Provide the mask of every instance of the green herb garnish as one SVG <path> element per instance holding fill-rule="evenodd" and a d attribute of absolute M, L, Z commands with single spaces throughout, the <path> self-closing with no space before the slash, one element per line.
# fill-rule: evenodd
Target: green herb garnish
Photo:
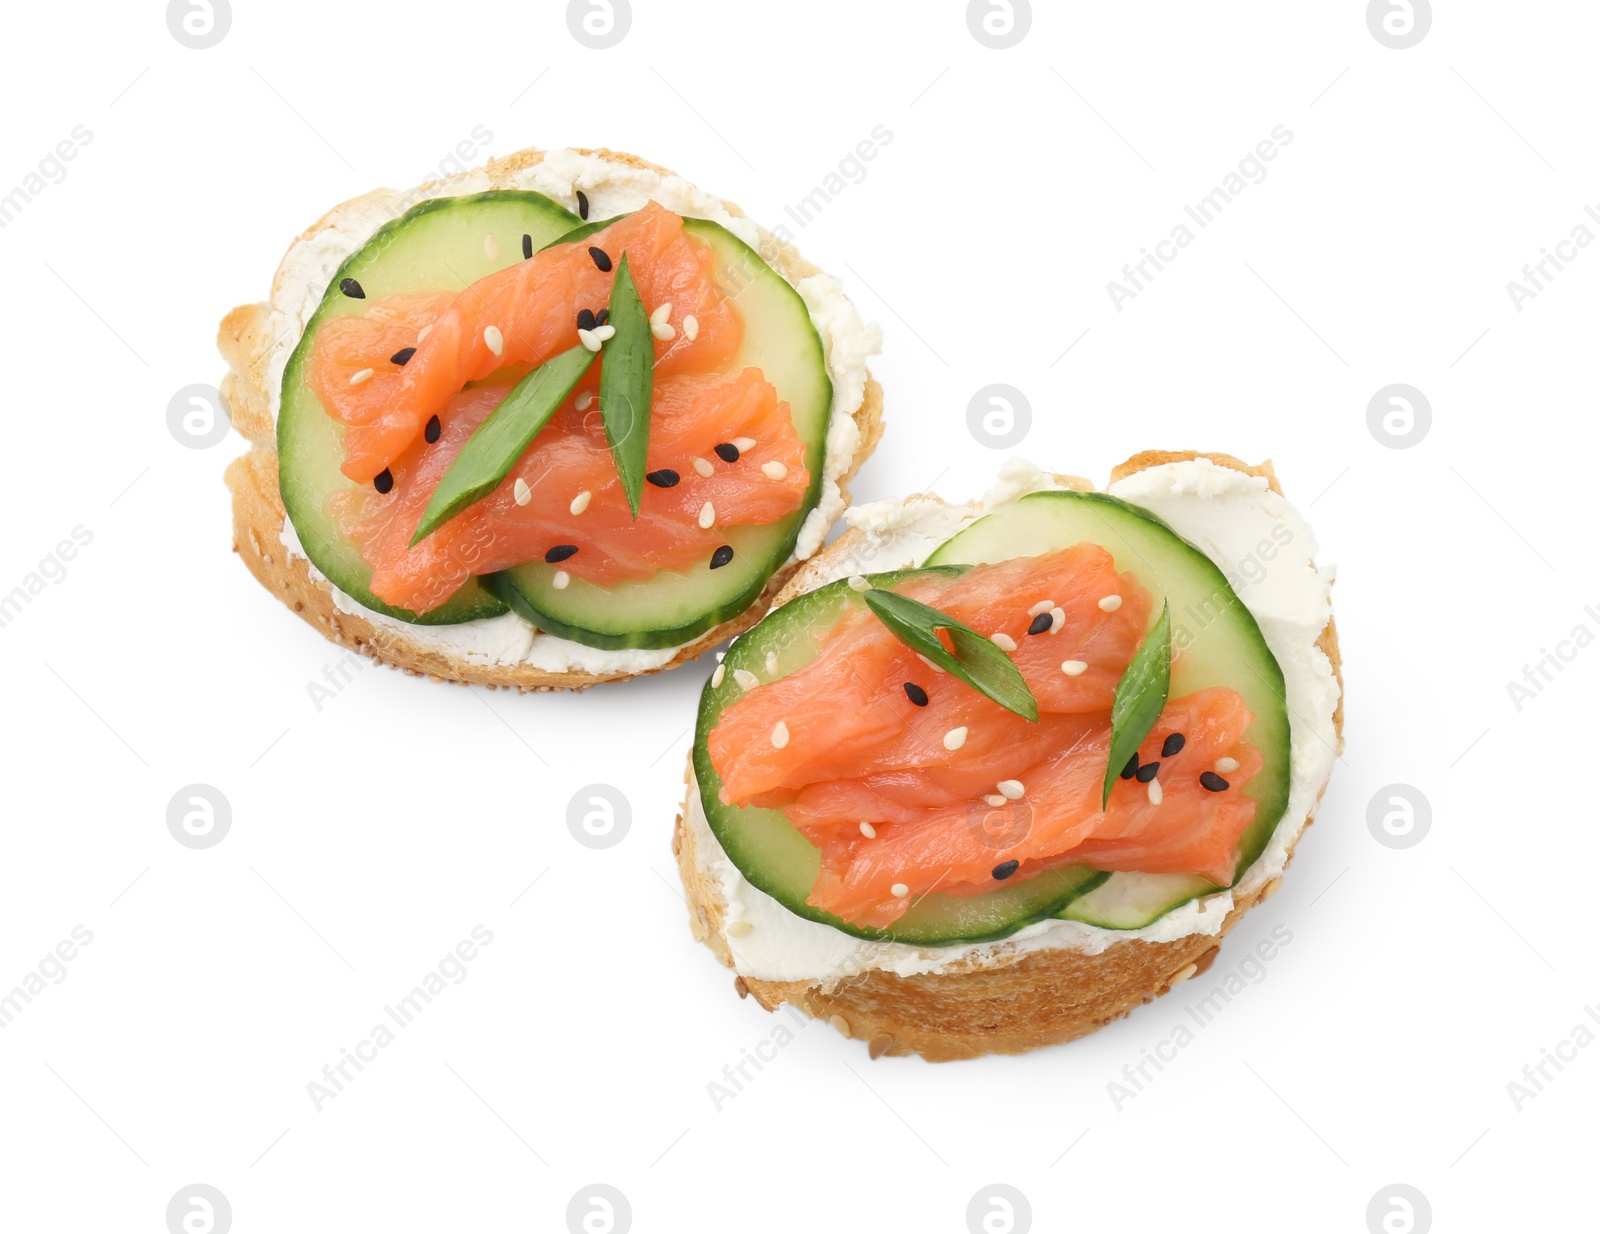
<path fill-rule="evenodd" d="M 441 479 L 409 544 L 413 546 L 466 507 L 493 491 L 514 467 L 533 440 L 591 366 L 597 355 L 580 345 L 556 355 L 523 378 L 470 437 Z"/>
<path fill-rule="evenodd" d="M 655 354 L 653 332 L 629 268 L 626 251 L 617 266 L 609 303 L 609 323 L 616 333 L 605 343 L 599 394 L 603 425 L 632 515 L 638 517 L 647 463 Z"/>
<path fill-rule="evenodd" d="M 1169 693 L 1171 669 L 1171 643 L 1169 608 L 1165 601 L 1161 615 L 1134 655 L 1117 686 L 1112 709 L 1111 741 L 1102 797 L 1103 810 L 1121 772 L 1149 734 L 1160 717 Z"/>
<path fill-rule="evenodd" d="M 1035 723 L 1039 719 L 1038 705 L 1019 669 L 994 642 L 941 611 L 894 592 L 873 588 L 863 593 L 864 602 L 895 637 L 922 656 L 1003 707 Z M 948 632 L 955 651 L 948 650 L 936 633 L 939 629 Z"/>

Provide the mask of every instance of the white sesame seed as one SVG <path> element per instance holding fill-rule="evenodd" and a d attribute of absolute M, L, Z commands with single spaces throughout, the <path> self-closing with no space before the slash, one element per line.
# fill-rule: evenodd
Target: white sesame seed
<path fill-rule="evenodd" d="M 1193 977 L 1199 968 L 1195 963 L 1190 963 L 1179 970 L 1169 979 L 1169 983 L 1174 985 Z"/>
<path fill-rule="evenodd" d="M 688 315 L 683 320 L 682 324 L 685 335 L 691 342 L 697 338 L 699 325 L 697 318 L 693 315 Z"/>
<path fill-rule="evenodd" d="M 1163 799 L 1163 791 L 1160 782 L 1156 779 L 1151 779 L 1147 787 L 1148 798 L 1151 805 L 1156 806 L 1160 805 Z"/>
<path fill-rule="evenodd" d="M 1116 594 L 1112 594 L 1101 598 L 1098 602 L 1098 607 L 1103 611 L 1108 613 L 1117 611 L 1122 606 L 1123 600 L 1121 596 Z"/>
<path fill-rule="evenodd" d="M 1024 785 L 1019 780 L 1011 779 L 998 782 L 996 786 L 1001 795 L 1010 800 L 1017 800 L 1023 797 L 1025 793 Z"/>
<path fill-rule="evenodd" d="M 577 329 L 581 344 L 592 352 L 599 352 L 604 342 L 615 334 L 614 328 L 608 323 L 603 326 L 598 326 L 591 330 L 582 328 Z"/>
<path fill-rule="evenodd" d="M 502 356 L 504 348 L 504 338 L 498 326 L 490 325 L 483 330 L 483 338 L 486 345 L 495 356 Z"/>
<path fill-rule="evenodd" d="M 531 500 L 531 489 L 523 478 L 519 477 L 515 480 L 513 491 L 515 501 L 518 506 L 527 506 Z"/>
<path fill-rule="evenodd" d="M 775 652 L 768 652 L 765 657 L 764 662 L 766 670 L 769 675 L 775 675 L 777 671 L 777 656 Z"/>
<path fill-rule="evenodd" d="M 576 409 L 580 411 L 587 410 L 590 405 L 594 402 L 595 395 L 592 391 L 585 390 L 578 395 L 574 404 Z"/>
<path fill-rule="evenodd" d="M 1224 757 L 1217 760 L 1214 766 L 1214 770 L 1221 774 L 1225 774 L 1233 772 L 1237 770 L 1240 764 L 1236 759 L 1229 757 Z"/>
<path fill-rule="evenodd" d="M 773 480 L 780 481 L 786 478 L 788 474 L 788 467 L 780 461 L 773 460 L 763 464 L 761 469 L 764 475 Z"/>
<path fill-rule="evenodd" d="M 697 522 L 700 528 L 709 529 L 714 525 L 716 517 L 715 509 L 712 503 L 708 501 L 702 507 L 699 513 Z"/>
<path fill-rule="evenodd" d="M 1009 652 L 1013 652 L 1017 650 L 1017 644 L 1010 636 L 1002 632 L 998 632 L 990 636 L 992 642 L 1003 650 Z"/>
<path fill-rule="evenodd" d="M 670 321 L 673 307 L 669 301 L 660 305 L 649 315 L 651 324 L 653 325 Z"/>
<path fill-rule="evenodd" d="M 909 887 L 903 883 L 896 883 L 891 886 L 890 891 L 891 895 L 897 898 L 906 898 L 909 894 Z"/>
<path fill-rule="evenodd" d="M 945 748 L 950 751 L 959 750 L 965 744 L 968 734 L 968 729 L 965 725 L 950 730 L 944 735 L 943 742 Z"/>
<path fill-rule="evenodd" d="M 584 490 L 575 496 L 569 506 L 569 512 L 573 515 L 578 515 L 584 512 L 588 507 L 592 498 L 592 493 L 588 490 Z"/>
<path fill-rule="evenodd" d="M 1028 613 L 1031 616 L 1036 616 L 1044 612 L 1050 611 L 1053 605 L 1053 601 L 1046 599 L 1037 602 L 1029 608 Z"/>
<path fill-rule="evenodd" d="M 1084 673 L 1088 666 L 1085 661 L 1069 659 L 1061 663 L 1061 670 L 1069 677 L 1075 677 Z"/>
<path fill-rule="evenodd" d="M 732 440 L 732 444 L 742 453 L 753 449 L 757 443 L 755 439 L 748 437 L 737 437 Z"/>
<path fill-rule="evenodd" d="M 852 591 L 858 592 L 865 592 L 871 588 L 871 583 L 863 576 L 858 574 L 848 577 L 847 584 Z"/>
<path fill-rule="evenodd" d="M 560 590 L 566 589 L 570 584 L 571 578 L 568 572 L 564 570 L 558 570 L 552 578 L 552 585 L 555 589 Z"/>
<path fill-rule="evenodd" d="M 1050 629 L 1051 634 L 1057 633 L 1064 625 L 1066 618 L 1064 610 L 1058 606 L 1051 609 L 1051 613 L 1052 621 Z"/>
<path fill-rule="evenodd" d="M 863 820 L 859 825 L 862 836 L 871 839 L 876 837 L 876 831 L 872 824 Z"/>
<path fill-rule="evenodd" d="M 718 664 L 711 678 L 711 684 L 713 688 L 720 687 L 724 681 L 726 670 L 724 665 Z"/>
<path fill-rule="evenodd" d="M 996 808 L 1004 806 L 1008 799 L 999 793 L 986 795 L 983 799 L 988 806 Z"/>
<path fill-rule="evenodd" d="M 786 747 L 789 742 L 790 734 L 786 723 L 780 720 L 774 727 L 771 733 L 770 739 L 773 747 L 779 749 Z"/>
<path fill-rule="evenodd" d="M 692 460 L 693 467 L 697 474 L 704 478 L 710 478 L 715 474 L 715 470 L 708 460 L 700 457 L 697 457 Z"/>
<path fill-rule="evenodd" d="M 761 684 L 759 679 L 755 674 L 743 669 L 735 669 L 734 674 L 735 683 L 744 691 L 748 691 Z"/>
<path fill-rule="evenodd" d="M 741 919 L 729 922 L 724 930 L 728 937 L 740 937 L 751 932 L 754 928 L 751 922 Z"/>
<path fill-rule="evenodd" d="M 676 337 L 677 330 L 672 326 L 664 322 L 656 322 L 652 321 L 650 329 L 654 338 L 663 341 L 669 341 Z"/>
<path fill-rule="evenodd" d="M 360 385 L 370 379 L 374 374 L 374 370 L 370 368 L 366 368 L 354 373 L 349 380 L 349 384 L 352 386 Z"/>
<path fill-rule="evenodd" d="M 485 236 L 484 245 L 484 251 L 486 258 L 490 261 L 498 261 L 500 256 L 500 249 L 497 240 L 494 235 L 490 234 Z"/>

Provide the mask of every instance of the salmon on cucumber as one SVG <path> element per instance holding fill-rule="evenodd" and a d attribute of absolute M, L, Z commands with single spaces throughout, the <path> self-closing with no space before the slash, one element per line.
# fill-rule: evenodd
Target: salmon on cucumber
<path fill-rule="evenodd" d="M 423 202 L 384 227 L 341 265 L 284 370 L 277 438 L 282 501 L 306 556 L 335 587 L 380 617 L 440 626 L 516 612 L 536 629 L 597 648 L 670 648 L 687 643 L 747 609 L 793 552 L 803 523 L 821 496 L 833 389 L 821 339 L 803 298 L 761 256 L 717 222 L 680 215 L 653 200 L 616 218 L 587 221 L 536 192 L 501 190 Z"/>
<path fill-rule="evenodd" d="M 735 643 L 703 696 L 693 760 L 702 808 L 715 838 L 746 879 L 792 912 L 861 936 L 936 946 L 999 938 L 1051 916 L 1135 929 L 1194 897 L 1230 887 L 1262 850 L 1287 806 L 1291 762 L 1283 677 L 1254 619 L 1212 561 L 1149 512 L 1102 494 L 1063 490 L 1034 493 L 971 523 L 914 569 L 837 579 L 780 607 Z M 1172 613 L 1208 615 L 1174 631 Z"/>

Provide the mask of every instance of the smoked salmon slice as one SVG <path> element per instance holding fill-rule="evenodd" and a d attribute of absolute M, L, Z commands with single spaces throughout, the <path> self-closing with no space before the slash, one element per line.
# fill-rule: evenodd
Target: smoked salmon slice
<path fill-rule="evenodd" d="M 700 566 L 726 539 L 727 526 L 771 523 L 799 509 L 810 483 L 805 450 L 773 388 L 755 368 L 705 378 L 682 375 L 657 382 L 652 414 L 649 469 L 678 476 L 672 487 L 644 486 L 639 519 L 633 520 L 597 412 L 570 399 L 497 488 L 412 547 L 408 542 L 447 467 L 474 431 L 509 392 L 511 382 L 474 386 L 454 396 L 442 413 L 438 442 L 415 441 L 391 467 L 395 485 L 387 495 L 370 488 L 341 490 L 330 497 L 330 510 L 374 567 L 371 591 L 388 603 L 422 612 L 441 603 L 470 577 L 543 559 L 555 546 L 574 545 L 579 550 L 560 563 L 572 575 L 602 585 Z M 748 437 L 755 443 L 731 465 L 714 452 L 729 437 Z M 591 374 L 574 398 L 579 402 L 598 380 Z M 703 526 L 702 512 L 709 504 L 714 518 Z"/>
<path fill-rule="evenodd" d="M 626 251 L 639 295 L 648 313 L 670 303 L 676 321 L 692 316 L 698 325 L 693 338 L 683 329 L 656 344 L 658 377 L 717 369 L 738 351 L 743 323 L 714 280 L 715 257 L 710 248 L 685 232 L 682 218 L 654 202 L 581 241 L 551 246 L 454 294 L 400 296 L 319 332 L 307 378 L 328 413 L 345 425 L 343 474 L 360 483 L 371 481 L 393 463 L 461 389 L 508 366 L 533 368 L 579 342 L 577 315 L 583 308 L 597 314 L 607 306 L 617 261 Z M 389 358 L 408 345 L 416 350 L 402 366 Z M 402 316 L 410 330 L 396 332 Z M 351 381 L 370 368 L 371 378 Z"/>

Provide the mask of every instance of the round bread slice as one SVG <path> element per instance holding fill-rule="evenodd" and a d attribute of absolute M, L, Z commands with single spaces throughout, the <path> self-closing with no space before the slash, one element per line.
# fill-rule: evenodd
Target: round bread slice
<path fill-rule="evenodd" d="M 250 452 L 232 461 L 224 474 L 233 496 L 234 548 L 256 579 L 328 639 L 382 663 L 434 679 L 536 690 L 572 690 L 675 668 L 758 621 L 803 562 L 793 558 L 773 574 L 761 596 L 745 612 L 717 626 L 650 667 L 569 668 L 563 671 L 466 655 L 447 645 L 437 632 L 457 627 L 411 627 L 369 612 L 336 592 L 303 555 L 284 546 L 286 513 L 280 496 L 273 405 L 273 357 L 281 342 L 273 328 L 274 309 L 287 294 L 290 264 L 297 250 L 341 229 L 375 207 L 393 209 L 391 202 L 421 200 L 380 189 L 333 209 L 299 237 L 274 278 L 272 302 L 236 307 L 221 323 L 217 344 L 230 370 L 220 387 L 235 429 L 250 441 Z M 546 151 L 528 149 L 427 186 L 427 197 L 518 187 L 518 175 L 546 160 Z M 858 407 L 833 410 L 854 420 L 857 441 L 848 463 L 836 481 L 843 504 L 849 503 L 848 484 L 877 444 L 882 432 L 882 391 L 868 373 Z M 762 230 L 761 254 L 792 285 L 821 272 L 786 242 Z M 570 153 L 599 159 L 650 176 L 670 179 L 674 173 L 635 156 L 605 149 L 575 149 Z M 731 217 L 745 217 L 736 204 L 717 202 Z"/>
<path fill-rule="evenodd" d="M 1209 968 L 1224 937 L 1251 907 L 1275 894 L 1280 880 L 1276 876 L 1243 895 L 1235 888 L 1234 905 L 1215 934 L 1195 934 L 1160 942 L 1131 939 L 1113 941 L 1096 955 L 1065 947 L 1007 952 L 1004 943 L 986 951 L 981 960 L 957 960 L 938 972 L 904 976 L 878 968 L 826 981 L 771 981 L 740 974 L 734 983 L 740 996 L 752 995 L 769 1011 L 785 1002 L 867 1044 L 870 1057 L 917 1054 L 930 1061 L 964 1059 L 991 1053 L 1014 1054 L 1083 1037 Z M 691 931 L 728 967 L 737 969 L 725 930 L 727 905 L 708 853 L 699 851 L 709 833 L 686 825 L 688 801 L 677 819 L 673 844 L 689 907 Z M 777 598 L 778 606 L 833 579 L 864 533 L 852 528 L 801 569 Z M 1270 462 L 1253 467 L 1225 454 L 1151 451 L 1134 456 L 1111 472 L 1111 483 L 1148 468 L 1200 458 L 1265 479 L 1272 492 L 1282 494 Z M 1342 746 L 1342 680 L 1335 627 L 1331 618 L 1315 643 L 1328 658 L 1341 695 L 1331 720 Z M 1294 829 L 1288 852 L 1313 817 L 1285 819 L 1278 826 Z M 1077 478 L 1056 476 L 1058 486 L 1088 490 L 1095 486 Z M 685 778 L 695 792 L 692 760 Z"/>

